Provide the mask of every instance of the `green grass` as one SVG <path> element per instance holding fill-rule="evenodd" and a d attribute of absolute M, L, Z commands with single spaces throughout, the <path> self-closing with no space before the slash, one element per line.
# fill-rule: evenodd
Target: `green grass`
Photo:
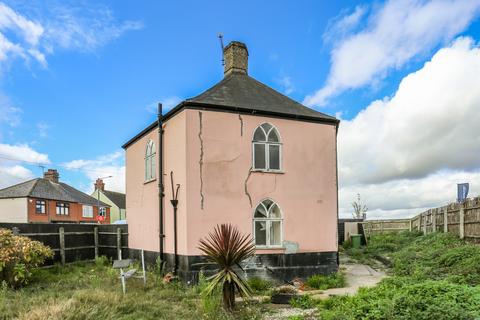
<path fill-rule="evenodd" d="M 435 233 L 424 236 L 417 233 L 403 232 L 396 234 L 384 234 L 372 237 L 367 247 L 353 252 L 361 258 L 368 259 L 381 255 L 388 258 L 391 262 L 391 277 L 383 280 L 377 287 L 360 289 L 359 293 L 352 297 L 333 297 L 321 303 L 321 319 L 416 319 L 420 320 L 475 319 L 480 317 L 480 246 L 465 242 L 450 234 Z"/>
<path fill-rule="evenodd" d="M 259 295 L 269 295 L 271 290 L 274 286 L 272 282 L 256 277 L 254 277 L 247 280 L 247 281 L 254 294 Z"/>
<path fill-rule="evenodd" d="M 63 267 L 57 265 L 52 268 L 37 270 L 30 285 L 18 290 L 13 290 L 0 285 L 0 319 L 133 319 L 260 319 L 263 312 L 261 304 L 237 304 L 237 309 L 233 315 L 226 314 L 222 309 L 220 294 L 207 298 L 200 295 L 200 290 L 197 286 L 187 287 L 180 283 L 163 284 L 162 279 L 151 273 L 148 274 L 147 285 L 144 289 L 141 279 L 132 279 L 127 282 L 127 294 L 123 297 L 117 270 L 112 269 L 107 261 L 97 260 L 96 263 L 78 263 Z"/>
<path fill-rule="evenodd" d="M 341 288 L 345 286 L 346 282 L 344 274 L 340 272 L 336 272 L 329 275 L 314 275 L 308 278 L 306 281 L 307 286 L 314 289 L 324 290 L 332 288 Z"/>

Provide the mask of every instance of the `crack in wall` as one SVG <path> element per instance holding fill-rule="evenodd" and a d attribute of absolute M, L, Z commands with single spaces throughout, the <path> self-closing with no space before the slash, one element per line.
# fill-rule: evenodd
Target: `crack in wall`
<path fill-rule="evenodd" d="M 248 185 L 248 181 L 252 172 L 252 167 L 250 167 L 249 171 L 244 183 L 244 191 L 246 196 L 248 197 L 251 208 L 252 206 L 252 199 L 250 193 L 249 194 L 247 183 Z"/>
<path fill-rule="evenodd" d="M 204 203 L 203 184 L 203 166 L 204 148 L 202 134 L 203 127 L 202 118 L 202 112 L 199 111 L 199 131 L 198 136 L 200 143 L 200 157 L 199 162 L 200 182 L 200 186 L 201 208 L 203 211 L 204 207 Z"/>
<path fill-rule="evenodd" d="M 239 113 L 240 127 L 240 131 L 242 138 L 243 136 L 243 119 L 241 115 Z"/>

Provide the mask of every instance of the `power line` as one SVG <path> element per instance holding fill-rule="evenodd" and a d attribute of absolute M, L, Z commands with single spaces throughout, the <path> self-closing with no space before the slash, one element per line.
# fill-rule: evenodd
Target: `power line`
<path fill-rule="evenodd" d="M 63 168 L 67 170 L 74 171 L 82 171 L 95 173 L 112 174 L 117 173 L 115 172 L 111 172 L 103 170 L 90 169 L 82 168 L 72 168 L 63 164 L 52 163 L 48 163 L 36 162 L 13 158 L 3 155 L 0 154 L 0 159 L 4 159 L 5 160 L 18 162 L 36 166 L 44 170 L 46 166 L 62 167 Z"/>

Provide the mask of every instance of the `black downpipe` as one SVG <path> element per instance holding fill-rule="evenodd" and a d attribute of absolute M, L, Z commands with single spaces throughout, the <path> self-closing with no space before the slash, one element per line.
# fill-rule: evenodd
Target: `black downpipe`
<path fill-rule="evenodd" d="M 180 184 L 176 184 L 176 190 L 174 189 L 173 172 L 172 170 L 170 174 L 171 178 L 172 198 L 171 203 L 173 207 L 174 219 L 174 266 L 173 271 L 174 275 L 177 275 L 178 265 L 177 241 L 177 216 L 178 198 L 178 194 L 180 186 Z"/>
<path fill-rule="evenodd" d="M 158 175 L 159 204 L 159 255 L 162 262 L 164 261 L 164 240 L 164 220 L 163 215 L 164 211 L 163 204 L 164 195 L 163 166 L 163 124 L 162 105 L 160 102 L 158 105 L 158 128 L 159 146 L 158 151 L 159 155 Z"/>

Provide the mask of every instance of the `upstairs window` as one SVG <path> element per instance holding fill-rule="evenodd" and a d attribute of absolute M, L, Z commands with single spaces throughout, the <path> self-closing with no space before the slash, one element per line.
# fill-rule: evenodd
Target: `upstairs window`
<path fill-rule="evenodd" d="M 39 214 L 45 214 L 46 212 L 46 201 L 44 200 L 36 200 L 36 213 Z"/>
<path fill-rule="evenodd" d="M 264 123 L 255 130 L 253 138 L 253 163 L 252 167 L 254 170 L 271 171 L 281 171 L 281 152 L 282 147 L 278 130 L 275 127 L 268 123 Z"/>
<path fill-rule="evenodd" d="M 59 215 L 69 215 L 69 203 L 57 202 L 56 205 L 56 214 Z"/>
<path fill-rule="evenodd" d="M 82 217 L 87 218 L 93 218 L 93 206 L 85 205 L 83 205 L 82 208 Z"/>
<path fill-rule="evenodd" d="M 275 202 L 269 199 L 265 199 L 255 208 L 253 223 L 255 245 L 262 247 L 280 247 L 282 244 L 282 216 L 280 208 Z"/>
<path fill-rule="evenodd" d="M 145 180 L 146 182 L 154 180 L 156 178 L 155 159 L 156 151 L 154 142 L 151 139 L 147 144 L 146 148 L 145 159 Z"/>

